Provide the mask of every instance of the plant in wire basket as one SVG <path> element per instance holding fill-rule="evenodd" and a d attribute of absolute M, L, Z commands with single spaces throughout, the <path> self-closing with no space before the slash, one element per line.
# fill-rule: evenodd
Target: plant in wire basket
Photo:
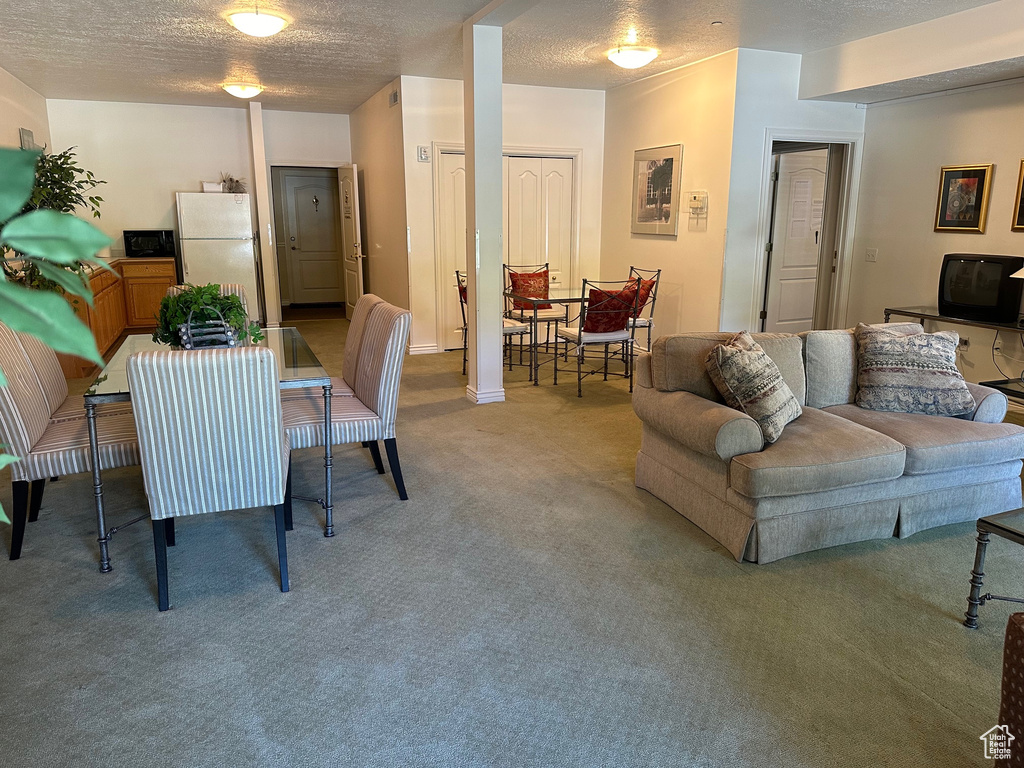
<path fill-rule="evenodd" d="M 245 343 L 249 341 L 257 342 L 263 339 L 262 331 L 256 322 L 250 322 L 239 297 L 234 295 L 222 295 L 218 284 L 199 286 L 189 284 L 181 293 L 165 296 L 162 300 L 157 319 L 158 325 L 153 334 L 154 341 L 175 346 L 180 344 L 179 327 L 184 324 L 208 321 L 224 321 L 232 328 L 240 342 Z"/>

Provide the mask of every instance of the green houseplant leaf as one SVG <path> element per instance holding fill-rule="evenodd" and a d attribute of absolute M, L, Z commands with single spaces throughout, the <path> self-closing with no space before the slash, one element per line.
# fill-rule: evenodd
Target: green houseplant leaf
<path fill-rule="evenodd" d="M 69 268 L 43 260 L 33 259 L 42 276 L 47 279 L 57 284 L 67 293 L 84 299 L 90 307 L 94 304 L 92 291 L 87 277 L 80 271 L 74 271 Z"/>
<path fill-rule="evenodd" d="M 39 209 L 22 215 L 8 222 L 0 232 L 0 240 L 10 247 L 27 255 L 45 258 L 51 262 L 72 265 L 79 261 L 95 261 L 95 253 L 111 244 L 112 240 L 86 221 L 51 210 Z"/>
<path fill-rule="evenodd" d="M 97 348 L 92 332 L 76 315 L 70 304 L 60 294 L 32 289 L 5 281 L 0 281 L 0 321 L 16 331 L 28 333 L 56 351 L 83 357 L 101 366 L 104 362 Z"/>
<path fill-rule="evenodd" d="M 213 284 L 198 286 L 188 284 L 181 293 L 163 297 L 157 319 L 158 324 L 153 336 L 153 341 L 173 345 L 179 344 L 178 326 L 191 321 L 211 321 L 223 319 L 233 328 L 241 340 L 260 341 L 263 336 L 258 324 L 254 322 L 250 323 L 240 299 L 233 295 L 221 295 L 219 285 Z"/>
<path fill-rule="evenodd" d="M 35 180 L 35 166 L 40 153 L 13 149 L 0 149 L 0 176 L 6 183 L 0 185 L 0 222 L 6 221 L 22 210 L 31 196 Z"/>

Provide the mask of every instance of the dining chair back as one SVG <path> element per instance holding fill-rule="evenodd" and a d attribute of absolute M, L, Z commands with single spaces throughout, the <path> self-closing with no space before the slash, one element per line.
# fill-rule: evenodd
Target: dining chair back
<path fill-rule="evenodd" d="M 0 323 L 0 367 L 8 382 L 0 390 L 0 440 L 6 453 L 20 458 L 10 466 L 12 483 L 12 531 L 10 559 L 15 560 L 20 557 L 27 522 L 37 519 L 41 505 L 46 479 L 90 471 L 92 467 L 89 445 L 88 427 L 81 396 L 68 397 L 66 385 L 54 352 L 30 336 L 16 332 Z M 130 410 L 120 403 L 96 419 L 100 465 L 103 470 L 139 464 L 138 446 Z"/>
<path fill-rule="evenodd" d="M 345 342 L 342 371 L 344 380 L 351 388 L 355 381 L 365 328 L 367 318 L 374 307 L 385 301 L 374 294 L 364 294 L 356 302 L 351 319 Z"/>
<path fill-rule="evenodd" d="M 636 325 L 633 321 L 638 312 L 641 284 L 635 279 L 623 281 L 595 281 L 584 279 L 582 289 L 582 306 L 576 328 L 564 328 L 557 331 L 559 341 L 566 344 L 566 356 L 570 344 L 574 345 L 577 358 L 578 396 L 582 398 L 582 380 L 590 375 L 602 374 L 605 381 L 609 375 L 620 375 L 629 379 L 631 393 L 633 384 L 632 353 Z M 600 367 L 583 370 L 587 346 L 603 346 L 603 363 Z M 610 348 L 614 344 L 620 346 L 624 372 L 618 374 L 609 372 Z M 554 361 L 555 381 L 557 385 L 558 356 L 557 349 Z"/>
<path fill-rule="evenodd" d="M 168 535 L 173 541 L 173 528 L 164 522 L 174 518 L 235 509 L 275 506 L 281 589 L 288 592 L 287 556 L 284 538 L 285 506 L 290 504 L 289 446 L 283 430 L 278 368 L 273 351 L 262 346 L 224 349 L 143 352 L 128 358 L 127 369 L 139 439 L 144 485 L 153 526 L 158 575 L 159 610 L 168 609 L 166 549 Z"/>
<path fill-rule="evenodd" d="M 635 281 L 639 289 L 636 314 L 631 323 L 637 327 L 646 328 L 647 340 L 646 350 L 650 352 L 654 313 L 660 281 L 661 269 L 654 270 L 638 268 L 630 265 L 629 279 Z"/>
<path fill-rule="evenodd" d="M 412 314 L 408 311 L 377 299 L 367 312 L 358 357 L 357 369 L 353 381 L 353 397 L 335 399 L 332 403 L 330 440 L 332 446 L 360 442 L 369 449 L 378 473 L 385 474 L 378 443 L 383 439 L 397 490 L 401 499 L 408 499 L 401 471 L 395 434 L 400 381 L 405 351 L 408 340 Z M 282 400 L 285 433 L 293 449 L 323 446 L 325 438 L 323 404 L 321 399 L 308 397 Z"/>

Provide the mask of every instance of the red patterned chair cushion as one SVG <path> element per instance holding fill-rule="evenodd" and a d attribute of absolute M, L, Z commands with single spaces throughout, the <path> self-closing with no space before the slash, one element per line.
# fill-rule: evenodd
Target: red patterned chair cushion
<path fill-rule="evenodd" d="M 608 333 L 625 330 L 632 315 L 637 297 L 636 287 L 630 286 L 620 290 L 613 290 L 609 291 L 591 288 L 589 292 L 588 303 L 582 332 L 587 333 Z"/>
<path fill-rule="evenodd" d="M 545 269 L 540 271 L 528 273 L 520 273 L 509 270 L 509 276 L 512 292 L 521 296 L 536 298 L 547 298 L 549 294 L 549 271 Z M 532 304 L 518 300 L 513 299 L 513 308 L 520 310 L 530 310 L 534 308 Z M 548 303 L 537 304 L 537 309 L 551 309 L 552 305 Z"/>
<path fill-rule="evenodd" d="M 461 304 L 468 304 L 467 285 L 459 283 L 458 288 Z"/>

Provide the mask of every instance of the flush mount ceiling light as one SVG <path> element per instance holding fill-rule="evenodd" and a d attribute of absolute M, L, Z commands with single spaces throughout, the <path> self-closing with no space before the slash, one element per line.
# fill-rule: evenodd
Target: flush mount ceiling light
<path fill-rule="evenodd" d="M 221 86 L 227 93 L 238 98 L 247 99 L 254 97 L 264 90 L 261 85 L 250 83 L 237 82 L 233 83 L 227 83 Z"/>
<path fill-rule="evenodd" d="M 258 37 L 269 37 L 281 31 L 289 23 L 285 18 L 273 14 L 261 13 L 257 5 L 254 11 L 237 12 L 228 15 L 228 19 L 232 25 L 245 34 Z"/>
<path fill-rule="evenodd" d="M 628 69 L 634 69 L 642 67 L 654 60 L 660 54 L 656 48 L 639 46 L 635 45 L 638 38 L 636 28 L 631 25 L 626 36 L 626 45 L 621 45 L 608 51 L 606 55 L 610 61 L 620 67 Z"/>

